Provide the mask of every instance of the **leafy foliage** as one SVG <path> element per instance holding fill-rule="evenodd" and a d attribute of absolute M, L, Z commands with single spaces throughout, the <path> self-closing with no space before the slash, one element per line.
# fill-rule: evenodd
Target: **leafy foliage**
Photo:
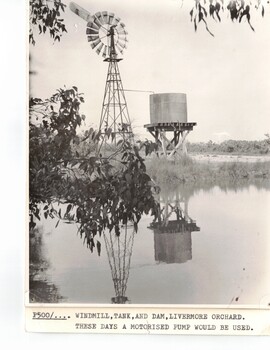
<path fill-rule="evenodd" d="M 30 0 L 29 7 L 30 11 L 30 15 L 29 42 L 35 45 L 34 32 L 34 28 L 38 28 L 40 34 L 44 34 L 48 31 L 54 41 L 59 41 L 63 33 L 67 31 L 65 26 L 64 21 L 61 17 L 61 12 L 64 12 L 66 5 L 60 0 Z"/>
<path fill-rule="evenodd" d="M 194 24 L 195 32 L 197 30 L 199 23 L 204 23 L 206 29 L 210 35 L 214 36 L 212 32 L 209 30 L 208 23 L 208 18 L 212 18 L 216 21 L 221 22 L 222 14 L 225 10 L 228 11 L 231 20 L 237 22 L 241 23 L 245 18 L 249 26 L 254 32 L 254 28 L 251 23 L 251 13 L 253 8 L 261 13 L 262 17 L 264 17 L 265 11 L 265 7 L 270 1 L 255 0 L 251 1 L 243 0 L 227 0 L 229 1 L 221 0 L 194 0 L 195 3 L 193 7 L 190 12 L 191 20 Z"/>
<path fill-rule="evenodd" d="M 49 99 L 42 101 L 41 99 L 31 98 L 29 103 L 30 115 L 29 138 L 29 170 L 30 192 L 30 211 L 31 225 L 34 226 L 33 219 L 33 215 L 39 219 L 40 216 L 38 203 L 42 202 L 46 202 L 50 203 L 54 197 L 59 191 L 57 184 L 64 178 L 63 166 L 67 165 L 71 152 L 71 141 L 76 137 L 76 129 L 81 123 L 84 117 L 79 115 L 79 104 L 83 101 L 83 97 L 77 92 L 77 87 L 67 90 L 61 89 Z M 47 215 L 52 216 L 52 209 L 50 212 L 46 211 Z"/>
<path fill-rule="evenodd" d="M 120 228 L 130 223 L 134 224 L 135 231 L 143 213 L 156 216 L 158 212 L 158 205 L 154 198 L 155 185 L 147 173 L 144 161 L 140 154 L 137 146 L 124 139 L 118 141 L 115 151 L 106 157 L 97 152 L 102 134 L 92 129 L 85 133 L 83 140 L 77 136 L 77 129 L 81 124 L 84 118 L 79 112 L 79 108 L 84 99 L 75 86 L 70 89 L 61 89 L 49 99 L 43 100 L 32 98 L 30 102 L 29 172 L 30 184 L 30 228 L 35 228 L 35 220 L 39 220 L 41 215 L 45 217 L 58 217 L 69 222 L 73 221 L 79 224 L 79 233 L 92 251 L 96 244 L 94 239 L 97 234 L 101 235 L 105 230 L 114 231 L 116 235 L 120 235 Z M 82 156 L 78 151 L 74 151 L 74 144 L 88 141 L 91 139 L 91 148 L 87 155 Z M 57 209 L 57 202 L 65 204 L 65 213 Z M 112 133 L 109 129 L 104 137 L 111 138 Z"/>

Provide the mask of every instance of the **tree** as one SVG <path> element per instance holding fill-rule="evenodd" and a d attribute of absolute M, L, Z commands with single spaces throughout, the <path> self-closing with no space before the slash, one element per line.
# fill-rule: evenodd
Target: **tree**
<path fill-rule="evenodd" d="M 232 21 L 235 22 L 242 23 L 245 18 L 250 27 L 253 31 L 255 30 L 251 23 L 251 14 L 254 9 L 260 12 L 262 17 L 264 17 L 265 11 L 265 7 L 269 4 L 268 0 L 227 0 L 194 0 L 194 5 L 190 12 L 191 20 L 194 24 L 195 32 L 197 30 L 199 23 L 203 23 L 206 29 L 210 35 L 214 36 L 212 32 L 209 30 L 208 23 L 208 17 L 218 22 L 221 22 L 222 14 L 223 12 L 227 11 Z"/>
<path fill-rule="evenodd" d="M 30 99 L 29 168 L 29 200 L 30 230 L 36 226 L 35 220 L 40 220 L 41 215 L 75 222 L 79 224 L 79 233 L 91 250 L 96 246 L 100 254 L 100 241 L 95 242 L 95 237 L 102 234 L 105 230 L 114 231 L 116 235 L 120 235 L 120 227 L 131 222 L 136 230 L 142 215 L 150 213 L 157 219 L 159 207 L 154 197 L 155 185 L 147 173 L 144 160 L 140 155 L 138 146 L 132 144 L 124 139 L 120 139 L 114 152 L 106 157 L 96 152 L 101 136 L 100 132 L 90 129 L 82 140 L 78 138 L 77 129 L 85 118 L 79 112 L 80 104 L 85 101 L 75 86 L 70 89 L 60 89 L 50 98 L 44 101 L 36 98 Z M 77 151 L 74 157 L 73 143 L 84 142 L 89 138 L 96 144 L 96 148 L 91 150 L 87 156 L 81 156 Z M 65 211 L 58 207 L 59 202 L 65 205 Z M 112 139 L 112 133 L 108 129 L 107 137 Z"/>
<path fill-rule="evenodd" d="M 30 24 L 29 29 L 29 42 L 35 46 L 34 32 L 34 28 L 38 28 L 40 34 L 44 34 L 48 32 L 55 42 L 57 39 L 59 42 L 63 33 L 67 32 L 64 22 L 63 24 L 64 20 L 61 16 L 61 12 L 64 12 L 66 5 L 60 0 L 30 0 L 29 5 L 29 20 Z"/>

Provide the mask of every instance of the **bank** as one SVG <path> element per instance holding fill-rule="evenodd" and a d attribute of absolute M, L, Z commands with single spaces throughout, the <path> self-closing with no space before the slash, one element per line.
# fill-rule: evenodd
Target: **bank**
<path fill-rule="evenodd" d="M 207 184 L 211 185 L 218 184 L 222 182 L 247 181 L 258 181 L 262 180 L 267 183 L 270 178 L 270 158 L 267 156 L 263 157 L 247 156 L 215 155 L 205 155 L 198 155 L 184 156 L 178 159 L 171 161 L 164 158 L 153 157 L 147 158 L 145 163 L 147 168 L 147 171 L 154 181 L 160 186 L 168 185 L 191 184 L 202 185 Z"/>

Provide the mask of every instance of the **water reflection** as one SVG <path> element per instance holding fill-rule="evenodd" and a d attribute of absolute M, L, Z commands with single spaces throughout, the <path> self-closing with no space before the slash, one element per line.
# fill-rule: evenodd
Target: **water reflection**
<path fill-rule="evenodd" d="M 155 260 L 159 262 L 164 262 L 169 264 L 174 263 L 184 263 L 187 261 L 192 259 L 192 242 L 191 233 L 200 230 L 195 221 L 189 216 L 188 211 L 189 193 L 182 189 L 177 189 L 174 194 L 164 193 L 160 196 L 160 209 L 161 207 L 160 217 L 158 222 L 154 222 L 149 226 L 154 232 L 154 242 Z"/>
<path fill-rule="evenodd" d="M 191 233 L 200 230 L 195 221 L 189 216 L 188 209 L 188 204 L 190 196 L 190 191 L 186 191 L 185 188 L 178 188 L 174 193 L 166 192 L 162 192 L 159 197 L 160 209 L 160 214 L 158 219 L 150 224 L 149 228 L 154 231 L 154 244 L 153 248 L 156 262 L 162 262 L 170 264 L 175 263 L 180 264 L 192 259 L 192 242 Z M 114 232 L 105 232 L 103 236 L 114 287 L 115 296 L 110 299 L 113 304 L 123 304 L 132 302 L 126 295 L 128 280 L 130 272 L 131 259 L 133 250 L 135 231 L 132 225 L 129 227 L 122 227 L 120 236 L 116 236 Z M 138 234 L 142 233 L 139 229 Z M 140 239 L 144 239 L 141 235 Z"/>
<path fill-rule="evenodd" d="M 108 303 L 123 304 L 127 303 L 146 304 L 223 304 L 231 303 L 258 304 L 262 295 L 270 293 L 268 261 L 268 241 L 269 221 L 265 215 L 269 201 L 269 182 L 261 182 L 254 186 L 250 186 L 228 182 L 221 186 L 183 186 L 177 189 L 162 189 L 159 199 L 161 207 L 159 220 L 153 223 L 150 216 L 143 217 L 135 234 L 132 227 L 122 228 L 119 238 L 113 233 L 105 232 L 101 238 L 101 255 L 90 252 L 78 237 L 76 225 L 66 225 L 63 221 L 56 227 L 56 221 L 42 218 L 42 224 L 45 230 L 30 238 L 31 302 Z M 61 294 L 67 298 L 62 300 Z"/>
<path fill-rule="evenodd" d="M 126 295 L 127 284 L 129 276 L 130 266 L 133 247 L 135 231 L 133 227 L 123 226 L 120 235 L 116 237 L 115 233 L 109 232 L 104 233 L 103 235 L 110 268 L 115 292 L 115 296 L 110 299 L 113 304 L 123 304 L 131 302 Z"/>
<path fill-rule="evenodd" d="M 29 264 L 29 296 L 30 302 L 48 303 L 56 303 L 62 300 L 63 298 L 60 294 L 58 289 L 55 284 L 50 282 L 48 274 L 48 269 L 50 268 L 50 264 L 46 255 L 44 241 L 44 230 L 40 227 L 34 229 L 30 231 L 29 250 L 30 259 Z"/>

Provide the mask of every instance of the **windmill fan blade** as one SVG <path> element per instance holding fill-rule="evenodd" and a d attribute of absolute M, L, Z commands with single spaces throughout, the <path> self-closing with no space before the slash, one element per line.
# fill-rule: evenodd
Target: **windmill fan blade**
<path fill-rule="evenodd" d="M 69 6 L 71 11 L 73 12 L 80 17 L 86 21 L 89 22 L 91 15 L 89 12 L 78 5 L 74 2 L 71 2 Z"/>
<path fill-rule="evenodd" d="M 122 29 L 117 30 L 118 34 L 121 35 L 127 36 L 128 34 L 128 32 L 124 29 L 120 28 Z"/>
<path fill-rule="evenodd" d="M 118 36 L 119 40 L 121 40 L 127 42 L 128 42 L 127 35 L 127 31 L 126 33 L 117 31 Z"/>
<path fill-rule="evenodd" d="M 100 26 L 102 26 L 104 22 L 104 20 L 101 12 L 97 12 L 94 16 L 97 20 Z"/>
<path fill-rule="evenodd" d="M 100 21 L 101 19 L 102 24 L 106 24 L 106 16 L 107 12 L 105 11 L 101 12 L 100 13 L 100 17 L 101 15 Z"/>
<path fill-rule="evenodd" d="M 90 27 L 97 30 L 98 32 L 100 27 L 99 25 L 98 25 L 94 22 L 95 20 L 93 17 L 93 21 L 89 22 L 91 23 L 90 26 Z"/>
<path fill-rule="evenodd" d="M 119 45 L 122 49 L 126 49 L 126 45 L 121 43 L 119 40 L 117 43 L 118 47 Z"/>
<path fill-rule="evenodd" d="M 98 39 L 96 41 L 91 44 L 92 49 L 93 49 L 102 42 L 101 41 L 98 37 Z"/>
<path fill-rule="evenodd" d="M 119 34 L 118 39 L 118 41 L 122 43 L 123 44 L 127 43 L 128 41 L 126 37 L 127 36 L 120 36 Z"/>
<path fill-rule="evenodd" d="M 98 36 L 98 32 L 94 30 L 91 28 L 87 27 L 86 32 L 87 35 L 94 36 Z"/>
<path fill-rule="evenodd" d="M 103 55 L 102 53 L 103 58 L 106 58 L 107 54 L 107 47 L 105 44 L 104 48 Z"/>
<path fill-rule="evenodd" d="M 114 18 L 113 25 L 117 25 L 120 21 L 121 19 L 119 17 L 115 16 Z"/>
<path fill-rule="evenodd" d="M 112 25 L 113 23 L 114 17 L 115 17 L 114 13 L 110 13 L 108 14 L 109 18 L 108 24 Z"/>
<path fill-rule="evenodd" d="M 98 36 L 99 30 L 99 29 L 94 27 L 92 22 L 89 22 L 87 25 L 87 30 L 88 28 L 91 32 L 88 33 L 90 34 L 94 34 L 95 32 Z"/>
<path fill-rule="evenodd" d="M 116 50 L 118 50 L 121 54 L 122 55 L 123 55 L 123 51 L 117 44 L 116 46 Z"/>
<path fill-rule="evenodd" d="M 123 50 L 119 49 L 119 51 L 121 54 L 122 56 L 124 54 Z"/>
<path fill-rule="evenodd" d="M 96 35 L 94 36 L 87 35 L 89 36 L 87 36 L 88 42 L 92 42 L 97 40 L 98 39 L 100 38 Z"/>
<path fill-rule="evenodd" d="M 104 21 L 105 24 L 108 24 L 108 12 L 107 11 L 103 11 L 102 14 Z"/>
<path fill-rule="evenodd" d="M 125 48 L 123 48 L 119 45 L 117 43 L 116 47 L 122 55 L 124 51 L 122 50 Z"/>
<path fill-rule="evenodd" d="M 102 42 L 99 47 L 98 47 L 96 51 L 98 55 L 99 53 L 100 55 L 100 51 L 101 53 L 103 46 L 104 48 L 104 44 Z"/>
<path fill-rule="evenodd" d="M 98 34 L 94 33 L 96 34 L 90 34 L 88 35 L 89 39 L 89 41 L 93 41 L 99 38 Z"/>

